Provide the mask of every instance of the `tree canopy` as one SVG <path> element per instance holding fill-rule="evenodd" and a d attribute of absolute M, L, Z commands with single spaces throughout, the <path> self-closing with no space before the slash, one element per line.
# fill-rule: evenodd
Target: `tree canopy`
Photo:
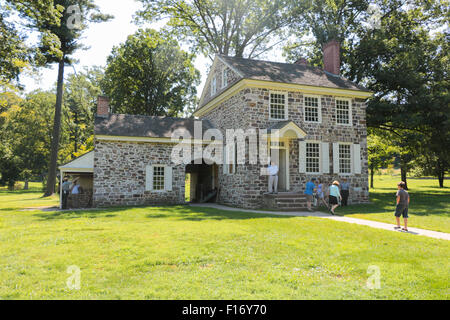
<path fill-rule="evenodd" d="M 280 40 L 276 37 L 289 25 L 291 18 L 290 11 L 292 0 L 195 0 L 191 1 L 183 0 L 164 0 L 160 1 L 148 0 L 138 0 L 144 5 L 144 9 L 138 12 L 139 21 L 153 22 L 166 18 L 170 19 L 167 24 L 171 31 L 176 32 L 190 43 L 194 50 L 198 50 L 211 58 L 216 54 L 253 58 L 269 50 L 273 45 Z"/>
<path fill-rule="evenodd" d="M 122 113 L 158 116 L 166 115 L 171 116 L 180 116 L 195 106 L 196 98 L 196 87 L 199 83 L 200 74 L 194 67 L 193 63 L 194 55 L 183 51 L 176 40 L 168 33 L 162 34 L 154 30 L 139 30 L 136 34 L 129 36 L 126 42 L 119 46 L 114 48 L 107 61 L 107 66 L 102 84 L 103 91 L 111 100 L 111 105 L 115 113 Z"/>

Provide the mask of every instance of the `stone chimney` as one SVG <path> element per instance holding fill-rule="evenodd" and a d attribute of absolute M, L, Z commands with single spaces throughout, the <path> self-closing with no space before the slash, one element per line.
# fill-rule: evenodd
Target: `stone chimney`
<path fill-rule="evenodd" d="M 331 40 L 331 41 L 324 45 L 323 46 L 323 54 L 324 70 L 332 74 L 339 75 L 340 71 L 340 43 L 335 40 Z"/>
<path fill-rule="evenodd" d="M 295 64 L 302 65 L 309 65 L 309 64 L 308 60 L 302 57 L 298 59 L 295 63 Z"/>
<path fill-rule="evenodd" d="M 108 97 L 104 96 L 98 96 L 97 105 L 97 115 L 100 116 L 108 116 L 110 112 L 109 99 Z"/>

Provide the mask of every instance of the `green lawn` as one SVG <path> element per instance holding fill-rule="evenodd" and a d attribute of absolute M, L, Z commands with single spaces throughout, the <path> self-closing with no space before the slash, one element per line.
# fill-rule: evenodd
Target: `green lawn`
<path fill-rule="evenodd" d="M 450 182 L 446 180 L 447 188 L 439 188 L 437 179 L 409 179 L 408 184 L 411 200 L 409 212 L 409 226 L 414 227 L 450 233 L 450 189 L 448 186 Z M 376 176 L 374 184 L 375 188 L 370 190 L 370 199 L 372 203 L 368 205 L 359 205 L 336 209 L 336 212 L 340 215 L 345 215 L 351 217 L 390 223 L 395 223 L 394 213 L 395 209 L 395 196 L 397 189 L 397 184 L 401 178 L 386 175 Z"/>
<path fill-rule="evenodd" d="M 28 192 L 8 192 L 0 189 L 0 299 L 419 299 L 448 299 L 450 244 L 446 241 L 315 218 L 289 217 L 240 213 L 180 206 L 174 207 L 121 208 L 85 211 L 63 212 L 21 211 L 22 208 L 57 204 L 57 199 L 44 200 L 39 198 L 40 193 L 35 189 Z M 67 268 L 74 265 L 81 269 L 81 290 L 69 290 L 66 285 L 68 277 Z M 369 266 L 377 266 L 381 272 L 381 289 L 369 290 L 366 286 Z"/>

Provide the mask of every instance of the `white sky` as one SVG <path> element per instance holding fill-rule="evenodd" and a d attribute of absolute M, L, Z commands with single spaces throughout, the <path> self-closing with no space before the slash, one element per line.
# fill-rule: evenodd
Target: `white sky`
<path fill-rule="evenodd" d="M 65 78 L 75 70 L 80 71 L 86 66 L 92 66 L 96 65 L 105 67 L 106 60 L 112 50 L 113 46 L 117 46 L 126 41 L 127 36 L 137 31 L 139 27 L 132 22 L 133 16 L 142 6 L 134 0 L 95 0 L 102 13 L 112 14 L 114 19 L 105 23 L 92 24 L 84 33 L 84 37 L 81 42 L 90 49 L 86 50 L 80 50 L 75 53 L 74 58 L 80 61 L 73 67 L 65 67 Z M 38 89 L 48 90 L 52 88 L 56 82 L 57 76 L 57 69 L 55 65 L 50 68 L 40 68 L 40 76 L 29 76 L 25 75 L 21 76 L 21 82 L 25 87 L 25 91 L 28 92 Z M 207 76 L 206 72 L 208 67 L 211 63 L 209 59 L 202 56 L 198 56 L 195 62 L 195 66 L 201 73 L 202 81 L 198 88 L 198 95 L 200 95 Z M 278 61 L 282 61 L 281 55 L 278 52 L 271 60 Z M 148 26 L 158 30 L 164 23 L 158 23 Z M 187 47 L 183 49 L 187 50 Z"/>

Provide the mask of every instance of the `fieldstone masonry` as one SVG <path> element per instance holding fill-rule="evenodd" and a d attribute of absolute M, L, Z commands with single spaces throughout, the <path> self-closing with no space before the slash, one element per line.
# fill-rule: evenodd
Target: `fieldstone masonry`
<path fill-rule="evenodd" d="M 183 165 L 175 166 L 171 163 L 172 144 L 127 142 L 102 141 L 96 140 L 95 147 L 94 172 L 94 197 L 93 201 L 95 207 L 134 205 L 173 204 L 183 204 L 185 200 L 185 168 Z M 173 172 L 172 191 L 154 192 L 145 191 L 146 173 L 146 166 L 150 164 L 161 165 L 171 165 Z"/>

